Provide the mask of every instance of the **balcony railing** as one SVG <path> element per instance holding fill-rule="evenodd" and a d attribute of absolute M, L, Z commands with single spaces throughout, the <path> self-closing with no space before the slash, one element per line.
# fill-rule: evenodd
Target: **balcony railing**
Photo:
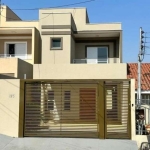
<path fill-rule="evenodd" d="M 0 58 L 17 58 L 21 59 L 26 60 L 32 59 L 32 55 L 30 54 L 0 54 Z"/>
<path fill-rule="evenodd" d="M 108 63 L 108 59 L 106 58 L 102 59 L 74 59 L 73 62 L 75 64 L 95 64 Z"/>

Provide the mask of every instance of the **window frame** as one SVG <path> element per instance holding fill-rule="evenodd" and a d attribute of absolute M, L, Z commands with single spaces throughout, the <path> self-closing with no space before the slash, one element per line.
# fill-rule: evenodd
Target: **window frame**
<path fill-rule="evenodd" d="M 63 48 L 63 38 L 61 37 L 50 37 L 50 50 L 62 50 Z M 52 45 L 53 41 L 54 40 L 58 40 L 56 39 L 60 39 L 60 47 L 53 47 L 53 43 Z"/>
<path fill-rule="evenodd" d="M 70 111 L 71 110 L 71 91 L 67 90 L 65 91 L 64 92 L 64 98 L 63 97 L 64 101 L 64 108 L 63 106 L 64 111 Z M 65 107 L 65 103 L 70 103 L 69 105 L 69 109 L 66 109 Z M 65 99 L 66 98 L 65 95 L 66 97 L 65 93 L 69 92 L 67 93 L 69 93 L 69 100 L 67 96 L 67 99 Z"/>
<path fill-rule="evenodd" d="M 101 63 L 99 63 L 99 61 L 98 61 L 98 48 L 107 48 L 107 62 L 105 63 L 104 64 L 108 64 L 109 63 L 109 58 L 111 57 L 109 56 L 110 54 L 109 54 L 110 52 L 109 52 L 109 45 L 85 45 L 85 59 L 87 59 L 87 49 L 88 47 L 90 48 L 91 47 L 97 48 L 97 64 L 101 64 Z M 103 64 L 103 63 L 102 64 Z"/>
<path fill-rule="evenodd" d="M 4 53 L 5 55 L 9 55 L 7 49 L 7 45 L 12 44 L 14 44 L 16 48 L 16 43 L 17 44 L 25 44 L 26 49 L 25 50 L 25 55 L 29 54 L 28 53 L 27 48 L 28 50 L 28 42 L 26 41 L 16 41 L 12 40 L 14 41 L 5 41 L 4 44 Z M 14 49 L 14 52 L 16 51 L 16 49 Z M 15 52 L 14 55 L 15 57 L 16 54 Z"/>

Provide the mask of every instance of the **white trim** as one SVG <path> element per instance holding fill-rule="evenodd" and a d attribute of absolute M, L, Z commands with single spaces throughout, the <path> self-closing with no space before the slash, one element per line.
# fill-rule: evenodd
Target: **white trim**
<path fill-rule="evenodd" d="M 27 42 L 25 41 L 9 41 L 11 42 L 7 41 L 9 42 L 4 42 L 4 54 L 6 55 L 7 54 L 6 45 L 9 44 L 13 44 L 22 43 L 26 44 L 26 55 L 27 53 Z"/>
<path fill-rule="evenodd" d="M 150 91 L 141 91 L 141 94 L 150 94 Z M 135 91 L 135 94 L 137 94 L 137 91 Z"/>
<path fill-rule="evenodd" d="M 32 36 L 23 36 L 25 37 L 21 36 L 2 36 L 4 37 L 0 37 L 0 39 L 18 39 L 16 40 L 21 39 L 32 39 Z"/>

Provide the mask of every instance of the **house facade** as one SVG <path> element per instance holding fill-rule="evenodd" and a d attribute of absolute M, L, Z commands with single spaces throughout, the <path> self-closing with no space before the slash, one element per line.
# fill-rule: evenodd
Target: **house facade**
<path fill-rule="evenodd" d="M 127 139 L 138 140 L 135 131 L 135 86 L 134 79 L 127 79 L 127 64 L 122 62 L 122 32 L 121 23 L 110 23 L 90 24 L 86 8 L 43 9 L 39 10 L 39 21 L 23 21 L 11 10 L 6 6 L 2 6 L 2 12 L 0 26 L 0 74 L 1 78 L 0 83 L 0 88 L 2 92 L 0 93 L 1 101 L 0 117 L 4 120 L 0 127 L 0 133 L 15 137 L 81 137 L 86 138 L 86 137 L 106 139 Z"/>

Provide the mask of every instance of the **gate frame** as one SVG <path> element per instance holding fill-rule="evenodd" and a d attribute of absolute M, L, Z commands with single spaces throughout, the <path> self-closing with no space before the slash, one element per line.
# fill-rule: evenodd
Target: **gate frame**
<path fill-rule="evenodd" d="M 78 84 L 82 84 L 89 83 L 96 84 L 98 83 L 97 95 L 98 97 L 98 104 L 97 108 L 100 109 L 96 112 L 100 115 L 98 118 L 98 130 L 99 134 L 98 138 L 102 139 L 106 139 L 106 121 L 105 114 L 106 116 L 105 109 L 105 102 L 106 104 L 105 97 L 104 82 L 107 81 L 131 81 L 133 82 L 128 86 L 130 86 L 129 90 L 129 112 L 128 114 L 130 119 L 129 120 L 130 134 L 129 132 L 130 139 L 133 139 L 134 134 L 133 136 L 132 128 L 131 128 L 134 124 L 131 120 L 131 116 L 133 116 L 133 110 L 130 106 L 131 106 L 131 97 L 134 97 L 133 94 L 135 95 L 135 93 L 132 94 L 131 91 L 133 91 L 133 84 L 135 83 L 133 80 L 135 79 L 111 79 L 105 79 L 107 80 L 101 79 L 80 79 L 68 80 L 64 79 L 64 80 L 55 79 L 51 80 L 47 79 L 41 80 L 43 79 L 25 79 L 27 80 L 22 79 L 21 81 L 20 79 L 20 97 L 19 114 L 19 124 L 18 122 L 19 127 L 18 136 L 20 137 L 24 137 L 24 133 L 25 117 L 25 83 L 28 82 L 40 82 L 45 81 L 43 82 L 61 83 L 71 84 L 75 83 Z M 131 85 L 132 83 L 132 88 L 131 89 Z M 132 105 L 134 105 L 133 103 Z"/>

